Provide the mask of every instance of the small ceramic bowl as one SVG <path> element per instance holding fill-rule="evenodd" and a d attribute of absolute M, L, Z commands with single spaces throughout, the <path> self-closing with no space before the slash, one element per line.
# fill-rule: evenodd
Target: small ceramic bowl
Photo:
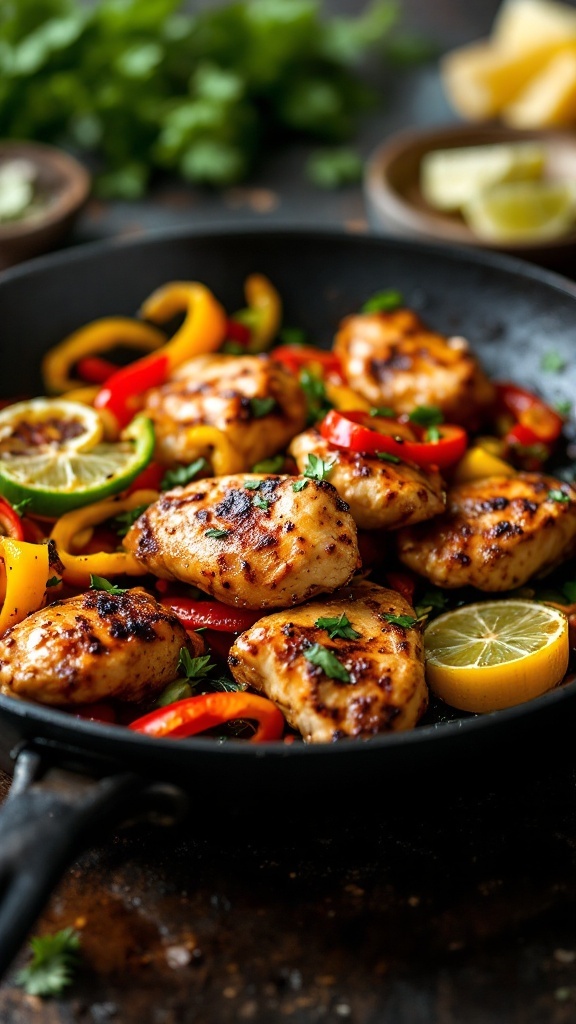
<path fill-rule="evenodd" d="M 65 237 L 89 196 L 91 184 L 90 175 L 80 163 L 62 150 L 39 143 L 22 141 L 2 141 L 0 145 L 0 167 L 9 162 L 22 160 L 33 166 L 35 171 L 34 184 L 35 192 L 39 198 L 38 208 L 32 213 L 17 220 L 0 222 L 0 268 L 6 267 L 56 247 Z"/>
<path fill-rule="evenodd" d="M 420 188 L 420 168 L 423 157 L 432 150 L 521 141 L 541 141 L 547 148 L 546 176 L 552 179 L 576 179 L 576 133 L 565 131 L 519 131 L 497 126 L 473 126 L 457 125 L 425 130 L 409 130 L 393 135 L 372 154 L 367 163 L 364 186 L 370 220 L 374 227 L 392 234 L 455 244 L 468 245 L 506 252 L 551 266 L 567 265 L 571 257 L 576 257 L 576 228 L 564 237 L 544 242 L 494 244 L 478 238 L 467 226 L 459 215 L 435 210 L 426 203 Z"/>

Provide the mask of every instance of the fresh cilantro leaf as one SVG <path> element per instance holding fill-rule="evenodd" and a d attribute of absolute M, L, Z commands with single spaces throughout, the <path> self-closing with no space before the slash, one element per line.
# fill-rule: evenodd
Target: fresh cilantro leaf
<path fill-rule="evenodd" d="M 300 479 L 296 481 L 292 484 L 292 490 L 295 492 L 299 492 L 305 489 L 308 485 L 309 481 Z"/>
<path fill-rule="evenodd" d="M 395 410 L 390 407 L 383 406 L 381 407 L 372 407 L 369 411 L 370 417 L 395 418 L 396 416 Z"/>
<path fill-rule="evenodd" d="M 280 341 L 285 345 L 300 346 L 307 344 L 307 337 L 305 332 L 301 328 L 287 326 L 282 329 L 279 334 Z"/>
<path fill-rule="evenodd" d="M 270 501 L 259 496 L 255 496 L 252 502 L 253 506 L 262 510 L 267 511 L 270 505 Z"/>
<path fill-rule="evenodd" d="M 428 428 L 425 434 L 425 441 L 432 443 L 437 443 L 440 441 L 442 434 L 437 426 L 433 426 Z"/>
<path fill-rule="evenodd" d="M 562 590 L 563 594 L 570 603 L 576 603 L 576 582 L 572 581 L 568 581 L 563 585 Z"/>
<path fill-rule="evenodd" d="M 333 469 L 337 462 L 337 457 L 324 461 L 321 457 L 309 452 L 303 474 L 306 477 L 320 481 L 325 480 Z"/>
<path fill-rule="evenodd" d="M 543 371 L 546 372 L 556 373 L 562 371 L 566 365 L 566 359 L 553 349 L 543 354 L 540 362 L 540 366 Z"/>
<path fill-rule="evenodd" d="M 228 677 L 219 677 L 209 681 L 210 688 L 213 690 L 223 692 L 232 692 L 243 691 L 247 688 L 247 684 L 243 683 L 239 683 Z"/>
<path fill-rule="evenodd" d="M 358 153 L 349 148 L 329 148 L 331 149 L 318 150 L 311 154 L 306 165 L 306 174 L 310 181 L 318 187 L 328 189 L 335 189 L 361 180 L 363 166 L 361 158 Z"/>
<path fill-rule="evenodd" d="M 360 638 L 361 634 L 353 628 L 346 614 L 344 612 L 338 617 L 330 617 L 318 618 L 315 623 L 316 627 L 327 631 L 331 639 L 339 638 L 353 640 Z"/>
<path fill-rule="evenodd" d="M 177 467 L 166 472 L 161 483 L 161 490 L 167 490 L 177 486 L 184 486 L 193 480 L 202 471 L 207 467 L 207 460 L 201 457 L 186 466 Z"/>
<path fill-rule="evenodd" d="M 307 368 L 300 370 L 299 381 L 306 398 L 307 408 L 307 418 L 308 426 L 316 423 L 321 418 L 333 407 L 328 398 L 325 385 L 322 379 L 314 374 Z"/>
<path fill-rule="evenodd" d="M 32 953 L 31 962 L 16 974 L 15 983 L 24 988 L 27 994 L 40 997 L 57 996 L 73 982 L 72 972 L 79 962 L 80 956 L 80 937 L 77 931 L 69 927 L 54 934 L 34 937 L 30 942 Z"/>
<path fill-rule="evenodd" d="M 571 499 L 570 500 L 570 496 L 563 491 L 559 489 L 553 489 L 548 492 L 547 499 L 560 503 L 569 503 Z"/>
<path fill-rule="evenodd" d="M 121 588 L 111 583 L 104 578 L 97 575 L 91 574 L 90 579 L 90 585 L 91 589 L 102 590 L 114 596 L 118 596 L 128 592 L 126 588 Z"/>
<path fill-rule="evenodd" d="M 260 461 L 252 467 L 251 472 L 263 474 L 273 474 L 281 472 L 284 468 L 285 459 L 284 455 L 278 455 L 271 458 Z"/>
<path fill-rule="evenodd" d="M 46 588 L 50 588 L 58 586 L 63 581 L 57 576 L 53 576 L 46 581 Z"/>
<path fill-rule="evenodd" d="M 24 498 L 19 502 L 12 505 L 13 509 L 19 517 L 23 516 L 28 508 L 32 502 L 32 498 Z"/>
<path fill-rule="evenodd" d="M 116 516 L 112 521 L 118 535 L 118 536 L 123 537 L 127 534 L 130 528 L 139 517 L 148 507 L 147 505 L 141 505 L 132 510 L 126 511 Z"/>
<path fill-rule="evenodd" d="M 225 529 L 209 528 L 211 529 L 206 530 L 204 534 L 206 537 L 214 539 L 221 539 L 225 538 L 229 535 L 229 531 Z"/>
<path fill-rule="evenodd" d="M 244 480 L 244 488 L 250 490 L 257 490 L 260 488 L 262 481 L 256 480 Z"/>
<path fill-rule="evenodd" d="M 572 409 L 572 402 L 569 400 L 558 400 L 555 404 L 555 409 L 559 415 L 566 418 L 570 416 Z"/>
<path fill-rule="evenodd" d="M 385 452 L 376 452 L 376 457 L 382 461 L 388 462 L 393 464 L 397 464 L 402 461 L 399 457 L 393 454 Z"/>
<path fill-rule="evenodd" d="M 205 655 L 193 658 L 187 648 L 183 647 L 180 650 L 178 665 L 178 670 L 188 681 L 203 678 L 209 674 L 209 672 L 216 666 L 210 662 L 210 654 Z"/>
<path fill-rule="evenodd" d="M 312 664 L 322 669 L 326 676 L 346 683 L 350 682 L 350 674 L 337 658 L 332 651 L 322 645 L 315 643 L 304 651 L 304 657 Z"/>
<path fill-rule="evenodd" d="M 250 400 L 250 407 L 253 417 L 257 419 L 262 418 L 270 413 L 275 409 L 277 405 L 276 400 L 270 396 L 268 397 L 255 397 Z"/>
<path fill-rule="evenodd" d="M 373 313 L 393 311 L 402 306 L 404 299 L 402 293 L 397 290 L 390 289 L 379 292 L 368 299 L 361 308 L 361 313 Z"/>
<path fill-rule="evenodd" d="M 417 618 L 407 615 L 396 615 L 384 613 L 382 617 L 390 624 L 397 625 L 403 628 L 412 628 L 417 624 L 418 620 Z"/>
<path fill-rule="evenodd" d="M 448 606 L 448 600 L 446 596 L 440 589 L 434 588 L 430 588 L 424 592 L 420 601 L 415 607 L 416 612 L 419 619 L 430 614 L 431 612 L 440 613 Z"/>
<path fill-rule="evenodd" d="M 440 425 L 443 421 L 443 413 L 439 407 L 432 405 L 419 405 L 413 410 L 408 417 L 409 421 L 423 427 L 431 427 Z"/>

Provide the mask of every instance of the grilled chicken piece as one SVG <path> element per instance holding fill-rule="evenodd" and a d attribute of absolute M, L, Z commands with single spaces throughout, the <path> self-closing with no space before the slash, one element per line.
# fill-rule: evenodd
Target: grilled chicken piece
<path fill-rule="evenodd" d="M 414 609 L 397 593 L 367 581 L 340 590 L 330 598 L 311 602 L 293 611 L 284 611 L 265 617 L 240 636 L 230 650 L 229 664 L 235 679 L 265 694 L 277 704 L 290 724 L 310 742 L 327 742 L 344 737 L 366 738 L 381 732 L 406 730 L 414 726 L 427 708 L 428 698 L 424 672 L 423 642 L 419 629 L 388 622 L 385 615 L 414 617 Z M 304 653 L 319 644 L 330 651 L 349 674 L 349 681 L 345 682 L 329 677 L 322 667 L 307 660 Z M 343 613 L 360 636 L 356 639 L 330 638 L 328 630 L 315 624 L 322 618 L 338 619 Z"/>
<path fill-rule="evenodd" d="M 330 483 L 296 477 L 250 474 L 206 479 L 166 493 L 143 513 L 124 538 L 124 546 L 152 572 L 159 577 L 193 584 L 227 604 L 256 609 L 284 607 L 298 604 L 322 592 L 330 592 L 348 582 L 360 564 L 356 528 L 348 509 Z"/>
<path fill-rule="evenodd" d="M 503 591 L 523 585 L 533 576 L 545 573 L 573 553 L 576 547 L 576 489 L 565 483 L 539 473 L 520 473 L 513 477 L 496 477 L 457 486 L 449 491 L 447 512 L 433 522 L 402 530 L 398 535 L 398 553 L 403 563 L 440 587 L 453 588 L 471 585 L 484 591 Z M 565 500 L 555 500 L 551 494 L 564 494 Z"/>
<path fill-rule="evenodd" d="M 494 388 L 469 350 L 468 343 L 461 337 L 448 338 L 428 330 L 415 313 L 405 308 L 389 313 L 352 315 L 344 320 L 336 337 L 334 350 L 340 358 L 345 375 L 352 386 L 375 406 L 390 406 L 398 413 L 409 413 L 418 405 L 434 405 L 440 407 L 447 422 L 460 424 L 472 428 L 478 427 L 494 398 Z"/>
<path fill-rule="evenodd" d="M 295 434 L 304 427 L 306 420 L 306 401 L 297 379 L 266 355 L 237 356 L 218 354 L 196 357 L 183 364 L 163 386 L 150 390 L 146 395 L 145 412 L 154 422 L 157 440 L 156 458 L 164 464 L 188 463 L 202 456 L 211 461 L 211 446 L 194 439 L 192 429 L 199 426 L 211 426 L 223 431 L 234 450 L 237 471 L 250 468 L 257 462 L 282 450 Z M 274 406 L 267 411 L 267 403 Z"/>
<path fill-rule="evenodd" d="M 204 652 L 204 643 L 199 633 L 188 634 L 176 617 L 139 587 L 118 595 L 92 590 L 69 599 L 57 601 L 9 629 L 0 640 L 0 692 L 46 704 L 66 706 L 90 703 L 109 698 L 135 702 L 152 697 L 178 676 L 179 651 L 185 646 L 194 657 Z"/>
<path fill-rule="evenodd" d="M 317 430 L 312 428 L 294 438 L 289 449 L 301 471 L 306 467 L 308 454 L 313 453 L 325 461 L 337 460 L 330 474 L 330 481 L 350 507 L 350 511 L 356 523 L 361 529 L 396 528 L 420 522 L 443 512 L 445 507 L 445 488 L 438 471 L 427 472 L 411 463 L 392 463 L 351 451 L 338 449 L 323 438 Z"/>

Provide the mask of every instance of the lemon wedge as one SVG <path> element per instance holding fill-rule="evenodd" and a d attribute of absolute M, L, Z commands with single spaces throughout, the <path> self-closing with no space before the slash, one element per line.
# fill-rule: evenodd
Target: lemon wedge
<path fill-rule="evenodd" d="M 546 158 L 546 148 L 538 143 L 528 142 L 465 147 L 437 150 L 426 154 L 421 164 L 421 187 L 425 200 L 433 207 L 442 210 L 457 210 L 488 188 L 506 182 L 541 178 Z"/>
<path fill-rule="evenodd" d="M 555 609 L 529 601 L 515 600 L 499 600 L 468 605 L 440 616 L 427 627 L 424 634 L 427 679 L 432 691 L 452 707 L 471 712 L 488 712 L 523 703 L 543 694 L 561 681 L 567 670 L 569 654 L 568 622 L 564 614 Z"/>
<path fill-rule="evenodd" d="M 559 238 L 568 233 L 576 221 L 576 182 L 538 181 L 501 184 L 478 195 L 462 208 L 464 219 L 477 236 L 489 242 L 504 243 L 545 241 Z"/>

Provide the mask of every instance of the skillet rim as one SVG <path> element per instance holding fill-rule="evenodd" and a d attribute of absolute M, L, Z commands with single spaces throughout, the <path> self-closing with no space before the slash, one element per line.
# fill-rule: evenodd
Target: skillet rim
<path fill-rule="evenodd" d="M 160 228 L 125 237 L 105 239 L 70 247 L 58 252 L 37 257 L 0 273 L 0 301 L 2 288 L 15 280 L 30 278 L 48 271 L 102 257 L 114 249 L 135 250 L 176 241 L 197 241 L 228 237 L 261 238 L 288 236 L 300 238 L 302 242 L 322 240 L 389 249 L 487 268 L 527 281 L 534 280 L 576 301 L 576 283 L 557 273 L 526 262 L 516 257 L 494 252 L 366 233 L 352 233 L 342 228 L 293 224 L 234 225 L 218 222 L 209 228 L 186 225 L 168 229 Z M 425 746 L 461 734 L 473 736 L 480 730 L 530 717 L 547 707 L 576 698 L 576 676 L 572 680 L 528 702 L 490 713 L 431 725 L 419 726 L 404 732 L 376 735 L 368 740 L 312 744 L 297 743 L 289 745 L 276 741 L 253 745 L 245 741 L 231 741 L 222 745 L 202 736 L 179 740 L 176 747 L 184 756 L 186 752 L 223 757 L 261 758 L 274 759 L 324 757 L 329 751 L 339 755 L 355 756 L 355 752 L 378 752 L 396 747 Z M 128 753 L 134 749 L 153 749 L 161 756 L 175 752 L 174 740 L 147 737 L 120 726 L 74 718 L 67 712 L 0 694 L 0 719 L 6 716 L 10 721 L 46 724 L 62 732 L 61 739 L 76 746 L 81 738 L 111 741 L 115 752 L 118 745 Z"/>

